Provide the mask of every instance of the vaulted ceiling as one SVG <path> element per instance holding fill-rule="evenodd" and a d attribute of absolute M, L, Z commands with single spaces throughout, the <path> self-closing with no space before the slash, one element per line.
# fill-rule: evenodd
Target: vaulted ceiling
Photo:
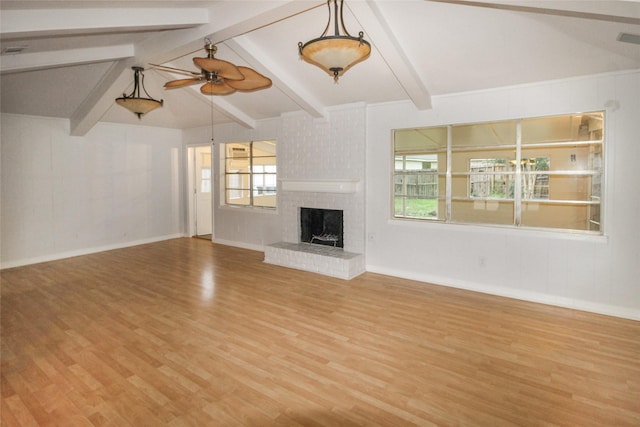
<path fill-rule="evenodd" d="M 409 100 L 420 109 L 432 108 L 432 96 L 554 79 L 640 68 L 640 3 L 636 1 L 567 1 L 349 0 L 345 2 L 345 25 L 352 35 L 362 30 L 372 46 L 371 57 L 346 72 L 337 83 L 320 69 L 299 59 L 297 44 L 320 36 L 328 20 L 328 10 L 325 1 L 311 0 L 282 1 L 98 0 L 67 1 L 2 1 L 0 5 L 0 88 L 2 112 L 70 119 L 72 135 L 85 135 L 98 121 L 149 125 L 182 129 L 234 121 L 251 129 L 259 119 L 275 117 L 287 112 L 302 110 L 321 120 L 332 106 L 353 103 L 375 103 Z M 204 96 L 196 86 L 167 90 L 162 87 L 167 81 L 185 77 L 154 69 L 150 63 L 197 71 L 191 58 L 207 56 L 203 48 L 206 37 L 218 46 L 217 58 L 253 68 L 273 80 L 273 86 L 264 90 L 220 96 Z M 115 98 L 131 92 L 133 85 L 132 65 L 145 67 L 144 85 L 151 96 L 164 99 L 164 106 L 140 119 L 114 102 Z"/>

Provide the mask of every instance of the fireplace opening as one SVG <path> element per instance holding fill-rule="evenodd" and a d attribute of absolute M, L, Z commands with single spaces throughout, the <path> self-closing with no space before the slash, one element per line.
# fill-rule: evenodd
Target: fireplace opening
<path fill-rule="evenodd" d="M 343 237 L 343 210 L 321 209 L 300 207 L 301 242 L 344 248 Z"/>

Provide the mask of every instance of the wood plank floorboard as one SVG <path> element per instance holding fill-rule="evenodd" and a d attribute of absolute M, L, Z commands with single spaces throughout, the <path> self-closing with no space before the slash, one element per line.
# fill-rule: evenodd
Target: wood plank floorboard
<path fill-rule="evenodd" d="M 182 238 L 1 271 L 1 426 L 439 426 L 640 426 L 640 322 L 531 303 L 369 273 L 348 281 L 265 264 L 261 252 L 218 245 L 202 239 Z"/>

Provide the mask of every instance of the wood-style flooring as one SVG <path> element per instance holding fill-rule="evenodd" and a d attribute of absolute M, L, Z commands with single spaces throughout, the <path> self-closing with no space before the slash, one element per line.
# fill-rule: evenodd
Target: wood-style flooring
<path fill-rule="evenodd" d="M 263 253 L 184 238 L 1 271 L 2 426 L 411 426 L 640 426 L 640 322 L 552 307 L 367 273 L 350 281 L 264 264 Z"/>

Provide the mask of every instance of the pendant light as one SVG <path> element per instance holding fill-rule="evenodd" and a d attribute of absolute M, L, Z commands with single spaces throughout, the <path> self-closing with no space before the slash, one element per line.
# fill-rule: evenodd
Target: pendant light
<path fill-rule="evenodd" d="M 334 81 L 337 83 L 339 76 L 343 75 L 349 68 L 365 59 L 370 55 L 371 49 L 370 43 L 363 39 L 363 32 L 359 31 L 359 37 L 354 37 L 349 34 L 345 27 L 343 19 L 343 0 L 334 0 L 328 0 L 329 18 L 326 28 L 320 37 L 304 43 L 298 42 L 299 54 L 302 59 L 321 68 L 334 77 Z M 332 21 L 333 16 L 334 35 L 327 35 Z M 331 8 L 333 2 L 333 14 Z"/>
<path fill-rule="evenodd" d="M 159 100 L 154 99 L 149 95 L 144 86 L 144 69 L 141 67 L 135 66 L 131 68 L 134 70 L 134 88 L 130 95 L 123 94 L 123 96 L 115 100 L 117 104 L 122 106 L 138 116 L 141 120 L 141 116 L 163 105 L 163 100 Z M 140 87 L 142 89 L 147 98 L 140 96 Z"/>

